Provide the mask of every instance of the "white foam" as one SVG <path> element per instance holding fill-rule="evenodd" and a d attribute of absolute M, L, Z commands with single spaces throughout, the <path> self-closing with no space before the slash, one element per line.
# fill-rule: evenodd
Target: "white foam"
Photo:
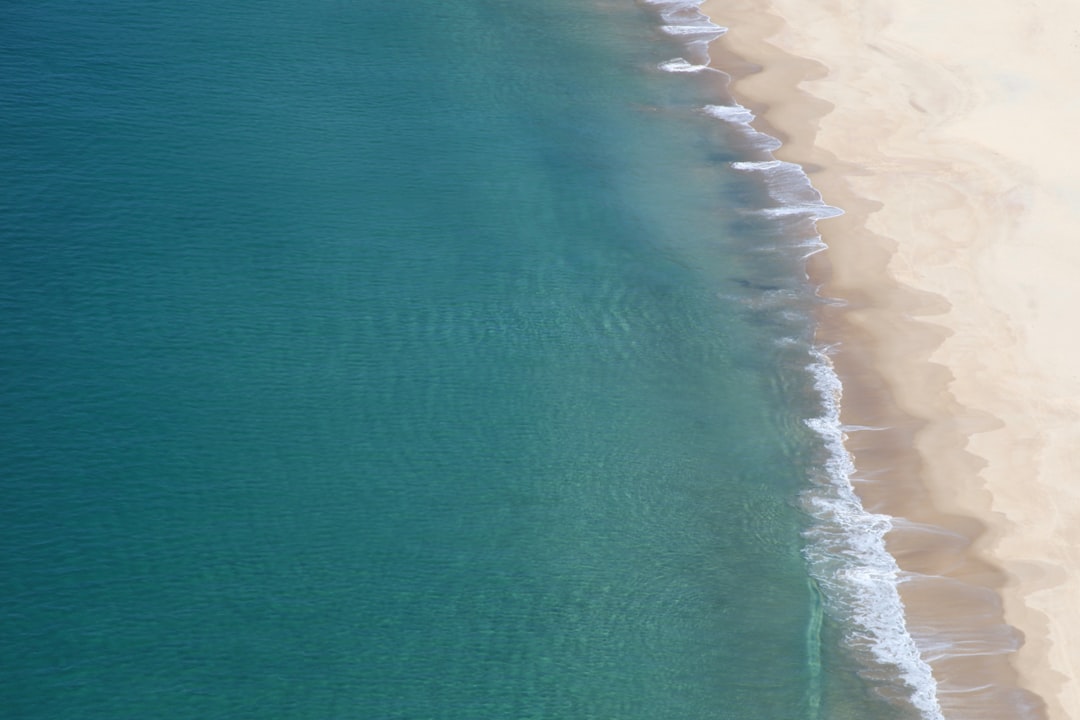
<path fill-rule="evenodd" d="M 707 35 L 713 38 L 719 37 L 726 32 L 725 28 L 708 23 L 701 25 L 665 25 L 661 26 L 661 30 L 667 34 L 679 36 Z"/>
<path fill-rule="evenodd" d="M 680 57 L 660 63 L 657 67 L 661 70 L 666 72 L 687 73 L 695 73 L 705 71 L 717 72 L 707 65 L 693 64 L 685 59 Z"/>
<path fill-rule="evenodd" d="M 883 431 L 889 428 L 875 426 L 861 425 L 842 425 L 841 430 L 845 433 L 865 431 Z"/>
<path fill-rule="evenodd" d="M 808 510 L 819 523 L 808 532 L 807 559 L 832 608 L 853 625 L 848 638 L 854 648 L 869 653 L 877 663 L 894 667 L 910 691 L 910 700 L 926 720 L 944 720 L 937 696 L 937 682 L 908 629 L 904 607 L 897 588 L 903 577 L 896 561 L 887 551 L 884 537 L 893 526 L 891 516 L 866 511 L 853 488 L 854 463 L 844 444 L 846 438 L 840 418 L 842 387 L 825 349 L 816 349 L 809 369 L 822 400 L 824 414 L 806 422 L 824 441 L 828 454 L 823 474 L 804 498 Z"/>
<path fill-rule="evenodd" d="M 809 241 L 800 243 L 795 247 L 806 247 L 810 250 L 802 255 L 802 260 L 804 261 L 813 256 L 828 249 L 828 247 L 820 238 L 820 236 L 816 236 Z"/>
<path fill-rule="evenodd" d="M 679 23 L 701 25 L 726 30 L 721 26 L 714 24 L 710 18 L 699 9 L 705 0 L 643 0 L 644 4 L 657 8 L 661 17 L 666 24 Z"/>
<path fill-rule="evenodd" d="M 705 105 L 701 110 L 708 115 L 734 125 L 749 140 L 754 148 L 765 153 L 770 153 L 783 145 L 777 138 L 757 130 L 751 124 L 756 117 L 750 110 L 737 104 L 732 106 L 714 105 Z"/>
<path fill-rule="evenodd" d="M 804 216 L 821 219 L 843 215 L 842 210 L 826 204 L 800 165 L 775 159 L 771 153 L 782 146 L 778 139 L 756 130 L 752 125 L 755 116 L 749 109 L 737 104 L 728 106 L 718 105 L 707 105 L 701 108 L 704 113 L 733 125 L 749 139 L 756 150 L 761 151 L 768 159 L 731 162 L 731 166 L 737 170 L 764 173 L 769 194 L 780 204 L 776 207 L 764 208 L 759 211 L 770 217 L 779 218 L 793 216 Z"/>
<path fill-rule="evenodd" d="M 697 11 L 704 0 L 642 0 L 645 5 L 660 7 L 662 14 L 673 13 L 685 10 L 690 10 Z"/>
<path fill-rule="evenodd" d="M 892 527 L 892 517 L 866 511 L 853 487 L 854 463 L 845 446 L 846 435 L 840 417 L 842 386 L 828 357 L 829 347 L 813 349 L 813 360 L 808 367 L 823 405 L 823 414 L 806 422 L 823 440 L 827 453 L 821 475 L 803 497 L 808 511 L 818 521 L 807 533 L 806 559 L 833 612 L 851 629 L 848 638 L 853 648 L 867 654 L 868 667 L 893 668 L 909 692 L 910 701 L 925 720 L 944 720 L 937 695 L 938 684 L 908 628 L 904 607 L 897 586 L 903 580 L 897 562 L 887 551 L 884 536 Z M 779 140 L 752 127 L 754 116 L 750 109 L 737 105 L 705 105 L 701 111 L 736 128 L 765 159 L 731 163 L 736 170 L 763 174 L 768 192 L 778 206 L 761 211 L 772 217 L 803 216 L 814 222 L 843 212 L 826 204 L 801 166 L 775 159 L 771 154 L 782 145 Z M 727 31 L 700 12 L 701 0 L 643 0 L 646 4 L 658 8 L 666 34 L 685 37 L 688 60 L 681 57 L 660 66 L 670 72 L 697 72 L 709 63 L 707 43 Z M 817 232 L 802 245 L 811 249 L 806 257 L 826 248 Z"/>
<path fill-rule="evenodd" d="M 743 170 L 759 170 L 763 171 L 776 169 L 781 167 L 785 164 L 781 161 L 773 159 L 766 161 L 740 161 L 732 162 L 731 166 L 736 169 Z"/>
<path fill-rule="evenodd" d="M 685 42 L 688 50 L 694 54 L 700 65 L 707 65 L 709 60 L 707 45 L 727 32 L 727 28 L 713 23 L 708 16 L 700 11 L 701 0 L 644 0 L 645 4 L 657 9 L 662 21 L 660 30 L 670 36 L 682 38 Z"/>
<path fill-rule="evenodd" d="M 722 120 L 724 120 L 735 123 L 748 125 L 755 117 L 753 113 L 746 108 L 740 105 L 727 106 L 713 105 L 706 105 L 702 109 L 705 113 Z"/>
<path fill-rule="evenodd" d="M 773 159 L 762 161 L 740 161 L 731 163 L 732 168 L 743 171 L 760 172 L 764 174 L 770 195 L 781 204 L 777 207 L 761 209 L 764 213 L 772 217 L 783 217 L 799 215 L 811 216 L 816 219 L 823 219 L 840 215 L 844 212 L 838 208 L 825 204 L 820 194 L 812 185 L 808 176 L 799 164 Z"/>
<path fill-rule="evenodd" d="M 807 203 L 805 204 L 789 204 L 778 207 L 760 209 L 761 213 L 769 217 L 780 218 L 794 216 L 811 216 L 817 219 L 821 219 L 843 215 L 843 210 L 821 203 Z"/>

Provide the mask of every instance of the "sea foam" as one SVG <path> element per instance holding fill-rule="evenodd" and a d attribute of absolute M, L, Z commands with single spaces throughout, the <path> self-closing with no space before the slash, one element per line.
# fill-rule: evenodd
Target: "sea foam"
<path fill-rule="evenodd" d="M 723 121 L 731 125 L 745 137 L 751 147 L 762 152 L 769 153 L 781 147 L 781 142 L 772 136 L 755 129 L 752 125 L 755 115 L 748 109 L 740 105 L 736 104 L 731 106 L 717 105 L 706 105 L 701 109 L 705 114 Z"/>
<path fill-rule="evenodd" d="M 732 162 L 731 166 L 737 170 L 763 173 L 770 196 L 779 203 L 776 207 L 761 209 L 764 213 L 777 217 L 796 215 L 805 215 L 819 220 L 844 214 L 841 209 L 826 204 L 819 193 L 812 185 L 808 176 L 800 165 L 775 159 L 758 161 L 742 161 Z"/>
<path fill-rule="evenodd" d="M 660 68 L 670 72 L 684 72 L 687 70 L 675 69 L 679 60 L 690 66 L 707 69 L 708 59 L 707 45 L 727 32 L 727 28 L 713 23 L 709 17 L 700 11 L 701 0 L 644 0 L 644 4 L 655 9 L 661 17 L 660 30 L 667 35 L 680 38 L 686 46 L 691 57 L 690 61 L 680 58 L 660 64 Z"/>
<path fill-rule="evenodd" d="M 693 64 L 683 58 L 679 57 L 663 62 L 658 65 L 659 69 L 664 71 L 677 73 L 682 72 L 690 72 L 694 73 L 707 71 L 716 72 L 713 68 L 703 64 Z"/>
<path fill-rule="evenodd" d="M 847 451 L 845 428 L 841 421 L 842 384 L 829 356 L 830 348 L 812 348 L 812 362 L 806 367 L 821 403 L 822 415 L 804 421 L 822 440 L 826 458 L 814 474 L 812 487 L 803 493 L 803 506 L 814 522 L 806 534 L 805 556 L 810 570 L 824 593 L 830 612 L 847 627 L 847 642 L 871 666 L 894 669 L 910 702 L 925 720 L 944 720 L 938 697 L 938 684 L 909 629 L 898 585 L 905 580 L 895 559 L 886 549 L 885 536 L 893 528 L 893 517 L 866 510 L 851 483 L 856 471 L 852 455 Z M 701 112 L 726 124 L 742 136 L 752 157 L 730 163 L 735 171 L 759 174 L 776 206 L 757 210 L 770 218 L 798 218 L 811 224 L 813 237 L 797 245 L 814 248 L 808 255 L 826 248 L 816 230 L 816 221 L 842 214 L 841 209 L 827 205 L 801 166 L 772 157 L 782 142 L 753 127 L 754 112 L 738 104 L 703 106 Z M 678 58 L 659 65 L 666 72 L 696 72 L 709 66 L 708 43 L 726 31 L 700 12 L 700 3 L 689 0 L 644 0 L 647 5 L 658 7 L 665 27 L 713 27 L 719 30 L 712 38 L 705 33 L 687 33 L 687 46 L 693 53 L 693 61 Z M 681 35 L 682 31 L 664 30 L 671 35 Z"/>
<path fill-rule="evenodd" d="M 910 689 L 910 701 L 927 720 L 944 720 L 937 697 L 937 683 L 907 627 L 905 611 L 898 587 L 903 577 L 895 559 L 886 549 L 885 536 L 893 527 L 892 516 L 866 511 L 851 482 L 856 470 L 853 459 L 845 446 L 846 434 L 840 418 L 842 385 L 828 354 L 830 348 L 816 348 L 813 352 L 814 359 L 808 367 L 822 402 L 823 414 L 805 422 L 823 440 L 827 454 L 824 466 L 815 478 L 815 484 L 803 497 L 805 508 L 817 522 L 807 533 L 808 542 L 804 553 L 834 612 L 849 623 L 848 642 L 858 651 L 869 652 L 875 662 L 897 668 L 901 679 Z"/>

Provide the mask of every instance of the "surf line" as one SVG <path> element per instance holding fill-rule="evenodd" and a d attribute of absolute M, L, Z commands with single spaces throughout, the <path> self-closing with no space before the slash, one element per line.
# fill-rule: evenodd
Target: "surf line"
<path fill-rule="evenodd" d="M 846 445 L 847 436 L 841 418 L 843 386 L 830 358 L 833 347 L 815 345 L 808 349 L 807 377 L 820 399 L 821 415 L 803 421 L 823 441 L 824 463 L 811 471 L 810 486 L 802 493 L 802 505 L 813 521 L 805 536 L 804 556 L 810 573 L 823 595 L 826 610 L 847 628 L 846 641 L 859 656 L 880 667 L 892 668 L 908 699 L 925 720 L 944 720 L 938 697 L 938 684 L 907 625 L 905 608 L 898 589 L 905 576 L 886 547 L 885 536 L 893 527 L 894 517 L 867 511 L 852 484 L 857 472 L 854 460 Z M 756 209 L 772 219 L 790 218 L 807 220 L 813 231 L 796 246 L 809 248 L 802 260 L 827 248 L 816 229 L 816 221 L 842 214 L 843 210 L 827 205 L 801 166 L 776 159 L 772 154 L 783 145 L 778 139 L 753 128 L 754 113 L 737 103 L 704 106 L 699 111 L 726 124 L 743 136 L 757 157 L 731 162 L 732 169 L 760 175 L 776 206 Z M 671 73 L 719 73 L 730 83 L 731 76 L 712 66 L 707 46 L 728 31 L 701 11 L 702 0 L 639 0 L 660 17 L 660 31 L 683 42 L 686 56 L 659 62 L 657 69 Z"/>

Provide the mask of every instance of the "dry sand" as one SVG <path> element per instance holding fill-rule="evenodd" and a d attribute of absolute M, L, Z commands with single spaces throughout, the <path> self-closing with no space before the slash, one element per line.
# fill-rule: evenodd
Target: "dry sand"
<path fill-rule="evenodd" d="M 853 433 L 850 444 L 863 480 L 858 488 L 868 506 L 924 524 L 893 533 L 889 544 L 904 568 L 925 578 L 903 586 L 911 626 L 938 678 L 946 718 L 1015 717 L 1020 706 L 1033 716 L 1080 719 L 1080 3 L 1058 0 L 1002 1 L 770 0 L 706 0 L 702 10 L 730 31 L 710 48 L 716 65 L 735 75 L 734 95 L 760 115 L 760 127 L 785 141 L 777 156 L 803 165 L 827 202 L 847 212 L 818 226 L 829 248 L 811 267 L 827 293 L 849 303 L 826 318 L 822 333 L 843 342 L 836 363 L 845 384 L 845 421 L 890 427 L 885 433 Z"/>

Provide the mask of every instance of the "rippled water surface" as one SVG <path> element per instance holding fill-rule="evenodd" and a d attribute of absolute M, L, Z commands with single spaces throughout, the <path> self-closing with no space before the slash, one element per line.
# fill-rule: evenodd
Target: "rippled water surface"
<path fill-rule="evenodd" d="M 896 717 L 857 674 L 833 620 L 825 619 L 802 553 L 808 521 L 797 500 L 822 457 L 821 441 L 803 421 L 821 412 L 809 373 L 813 294 L 802 276 L 797 239 L 755 208 L 768 201 L 758 179 L 737 170 L 738 136 L 701 110 L 716 93 L 709 77 L 657 69 L 680 51 L 649 9 L 628 3 L 375 2 L 80 2 L 53 0 L 0 7 L 0 391 L 4 503 L 0 504 L 0 704 L 12 718 L 749 719 Z"/>

